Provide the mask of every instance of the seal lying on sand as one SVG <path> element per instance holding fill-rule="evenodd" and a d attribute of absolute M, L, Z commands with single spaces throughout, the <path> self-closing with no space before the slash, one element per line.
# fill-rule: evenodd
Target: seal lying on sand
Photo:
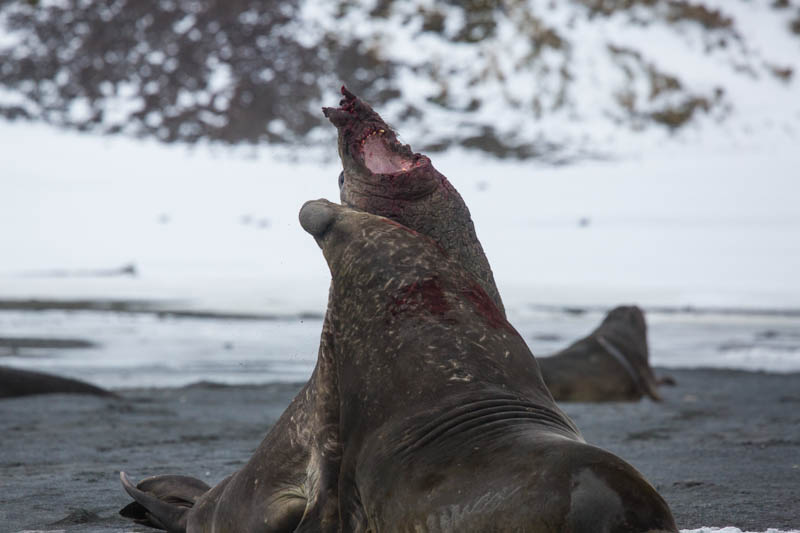
<path fill-rule="evenodd" d="M 50 374 L 9 367 L 0 366 L 0 398 L 16 397 L 29 395 L 63 393 L 84 394 L 113 397 L 113 393 L 85 382 L 69 378 L 60 377 Z"/>
<path fill-rule="evenodd" d="M 338 397 L 337 410 L 325 404 L 317 415 L 322 427 L 337 427 L 339 447 L 313 451 L 320 458 L 318 490 L 330 496 L 309 500 L 339 508 L 338 512 L 306 510 L 309 517 L 333 517 L 332 522 L 302 522 L 297 531 L 417 531 L 458 532 L 516 531 L 551 533 L 677 531 L 668 505 L 634 468 L 610 453 L 585 443 L 571 420 L 556 406 L 540 375 L 537 363 L 527 346 L 470 273 L 429 238 L 383 218 L 320 200 L 306 203 L 300 213 L 301 224 L 319 243 L 333 276 L 328 312 L 332 329 L 328 337 Z"/>
<path fill-rule="evenodd" d="M 659 384 L 671 382 L 671 378 L 656 379 L 650 366 L 645 317 L 641 309 L 635 306 L 619 306 L 609 312 L 601 324 L 591 334 L 553 355 L 537 358 L 545 382 L 557 401 L 601 402 L 606 401 L 638 401 L 645 395 L 656 401 L 662 401 L 657 388 Z"/>

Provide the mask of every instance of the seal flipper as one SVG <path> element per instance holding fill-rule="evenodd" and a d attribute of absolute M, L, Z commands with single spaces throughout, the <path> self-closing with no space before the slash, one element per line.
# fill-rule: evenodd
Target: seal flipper
<path fill-rule="evenodd" d="M 186 476 L 170 475 L 156 476 L 144 479 L 135 487 L 124 472 L 120 472 L 120 479 L 124 489 L 135 501 L 122 509 L 119 514 L 140 524 L 171 532 L 182 533 L 186 531 L 186 514 L 200 496 L 211 488 L 202 481 Z"/>

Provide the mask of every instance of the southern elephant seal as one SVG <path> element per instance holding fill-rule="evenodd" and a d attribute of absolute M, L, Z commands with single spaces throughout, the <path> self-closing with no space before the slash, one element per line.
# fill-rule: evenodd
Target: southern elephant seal
<path fill-rule="evenodd" d="M 557 401 L 603 402 L 608 401 L 638 401 L 645 395 L 656 401 L 662 401 L 657 386 L 663 383 L 670 383 L 671 378 L 656 379 L 649 363 L 649 352 L 647 338 L 647 328 L 643 311 L 638 306 L 618 306 L 610 311 L 599 326 L 590 334 L 553 355 L 537 358 L 546 384 Z"/>
<path fill-rule="evenodd" d="M 327 366 L 326 338 L 330 336 L 330 325 L 327 315 L 324 322 L 317 365 L 309 380 L 268 433 L 246 465 L 205 493 L 197 494 L 199 484 L 184 476 L 157 476 L 145 479 L 136 486 L 121 473 L 122 484 L 135 501 L 120 512 L 124 515 L 144 524 L 179 531 L 211 531 L 224 527 L 247 531 L 263 523 L 265 532 L 293 531 L 304 515 L 309 495 L 309 482 L 317 482 L 316 458 L 311 455 L 312 442 L 321 431 L 311 406 L 334 387 Z M 344 169 L 341 187 L 343 201 L 367 211 L 389 216 L 415 230 L 432 236 L 449 253 L 460 259 L 465 267 L 478 281 L 504 315 L 502 304 L 488 262 L 475 233 L 468 209 L 458 193 L 445 177 L 435 170 L 426 156 L 411 153 L 410 148 L 399 144 L 395 134 L 370 107 L 343 88 L 344 97 L 339 108 L 326 108 L 322 110 L 339 130 L 339 151 Z"/>
<path fill-rule="evenodd" d="M 4 366 L 0 366 L 0 398 L 6 398 L 30 395 L 63 393 L 76 394 L 85 394 L 109 397 L 116 397 L 114 393 L 88 383 L 75 379 L 62 377 L 50 374 Z"/>
<path fill-rule="evenodd" d="M 671 512 L 657 491 L 631 466 L 610 453 L 585 443 L 575 425 L 556 405 L 527 346 L 472 275 L 433 240 L 388 219 L 319 200 L 306 203 L 300 213 L 301 223 L 320 245 L 333 277 L 328 312 L 331 328 L 327 344 L 338 395 L 337 410 L 320 403 L 320 427 L 337 426 L 339 447 L 312 453 L 323 460 L 318 466 L 322 483 L 316 488 L 330 496 L 311 499 L 334 510 L 306 510 L 315 521 L 303 521 L 297 531 L 381 532 L 386 531 L 469 532 L 516 531 L 552 533 L 677 531 Z"/>
<path fill-rule="evenodd" d="M 343 98 L 338 108 L 323 108 L 323 113 L 338 129 L 338 148 L 343 167 L 339 182 L 342 203 L 360 210 L 387 217 L 434 239 L 469 272 L 475 277 L 503 314 L 504 308 L 488 260 L 478 239 L 468 208 L 459 193 L 446 177 L 435 169 L 427 156 L 412 151 L 410 146 L 399 143 L 396 134 L 370 106 L 342 87 Z"/>

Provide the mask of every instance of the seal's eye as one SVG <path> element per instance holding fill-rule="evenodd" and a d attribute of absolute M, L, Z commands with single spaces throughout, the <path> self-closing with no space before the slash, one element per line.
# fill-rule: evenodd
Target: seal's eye
<path fill-rule="evenodd" d="M 340 189 L 343 187 L 344 183 L 344 175 L 343 171 L 341 171 L 338 180 L 338 184 Z"/>

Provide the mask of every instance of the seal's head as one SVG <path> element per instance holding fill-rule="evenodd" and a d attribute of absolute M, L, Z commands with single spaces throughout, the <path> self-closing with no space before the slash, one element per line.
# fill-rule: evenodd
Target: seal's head
<path fill-rule="evenodd" d="M 409 228 L 432 238 L 474 276 L 503 313 L 503 306 L 487 259 L 477 238 L 468 208 L 461 197 L 445 176 L 437 171 L 426 156 L 412 151 L 409 145 L 400 143 L 396 134 L 370 106 L 342 87 L 343 98 L 338 108 L 323 108 L 324 115 L 338 128 L 338 144 L 343 170 L 339 177 L 340 195 L 343 204 L 374 214 L 389 218 Z"/>
<path fill-rule="evenodd" d="M 396 268 L 399 272 L 412 263 L 432 265 L 447 258 L 446 253 L 434 240 L 385 217 L 377 216 L 345 206 L 336 204 L 324 199 L 307 201 L 300 210 L 299 221 L 304 230 L 312 235 L 322 250 L 334 278 L 350 275 L 358 277 L 363 276 L 371 280 L 379 279 L 385 271 L 390 278 Z M 410 241 L 406 238 L 410 234 L 415 237 Z"/>
<path fill-rule="evenodd" d="M 634 371 L 638 387 L 642 394 L 646 394 L 655 401 L 662 401 L 657 388 L 658 381 L 655 376 L 649 363 L 649 351 L 647 337 L 647 328 L 644 313 L 638 306 L 618 306 L 610 311 L 592 335 L 605 344 L 605 349 L 622 355 Z"/>
<path fill-rule="evenodd" d="M 370 106 L 342 87 L 343 98 L 338 108 L 323 108 L 324 114 L 339 130 L 339 152 L 344 169 L 339 178 L 341 199 L 343 203 L 383 216 L 401 216 L 401 212 L 412 202 L 418 201 L 430 195 L 447 180 L 433 169 L 430 160 L 426 156 L 412 152 L 410 146 L 399 143 L 395 133 Z"/>

